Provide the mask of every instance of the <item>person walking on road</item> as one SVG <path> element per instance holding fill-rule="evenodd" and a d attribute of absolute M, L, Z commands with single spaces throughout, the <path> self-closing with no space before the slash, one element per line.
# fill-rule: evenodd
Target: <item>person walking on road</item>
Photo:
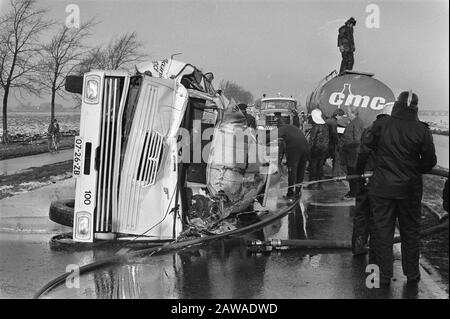
<path fill-rule="evenodd" d="M 310 152 L 309 146 L 303 132 L 298 128 L 289 124 L 282 124 L 281 118 L 277 117 L 278 125 L 278 139 L 281 140 L 286 158 L 288 170 L 288 185 L 289 187 L 286 195 L 286 199 L 291 200 L 300 196 L 301 186 L 291 187 L 296 184 L 303 182 L 307 162 L 309 158 Z"/>
<path fill-rule="evenodd" d="M 372 211 L 374 227 L 373 233 L 375 242 L 375 257 L 380 270 L 380 285 L 388 286 L 393 275 L 393 241 L 396 222 L 398 220 L 401 239 L 402 267 L 409 284 L 417 284 L 421 278 L 419 269 L 421 204 L 423 188 L 422 179 L 422 174 L 430 172 L 437 162 L 432 135 L 427 124 L 418 120 L 418 97 L 415 93 L 405 91 L 400 94 L 394 105 L 391 116 L 377 119 L 372 126 L 368 134 L 364 137 L 363 144 L 371 150 L 375 155 L 374 173 L 368 184 L 370 203 Z M 362 162 L 359 166 L 359 170 L 366 165 Z"/>
<path fill-rule="evenodd" d="M 329 129 L 322 116 L 322 112 L 318 109 L 314 109 L 311 113 L 311 117 L 313 124 L 310 133 L 309 141 L 311 152 L 310 169 L 309 169 L 311 181 L 323 179 L 323 168 L 326 159 L 328 155 L 329 141 Z M 320 184 L 314 184 L 316 188 L 320 188 Z"/>
<path fill-rule="evenodd" d="M 346 70 L 352 70 L 354 62 L 354 55 L 355 47 L 353 33 L 353 29 L 356 24 L 356 20 L 352 17 L 346 21 L 344 25 L 339 28 L 338 33 L 338 37 L 337 46 L 338 46 L 342 56 L 342 60 L 340 68 L 339 74 L 341 74 Z"/>
<path fill-rule="evenodd" d="M 345 130 L 341 139 L 341 163 L 346 167 L 347 171 L 347 175 L 351 175 L 356 174 L 356 166 L 361 140 L 362 134 L 364 130 L 364 125 L 362 121 L 359 116 L 359 109 L 356 107 L 349 107 L 348 111 L 348 115 L 351 121 L 350 122 L 345 129 Z M 349 183 L 350 190 L 344 197 L 345 200 L 349 200 L 354 198 L 356 194 L 357 180 L 350 180 Z"/>

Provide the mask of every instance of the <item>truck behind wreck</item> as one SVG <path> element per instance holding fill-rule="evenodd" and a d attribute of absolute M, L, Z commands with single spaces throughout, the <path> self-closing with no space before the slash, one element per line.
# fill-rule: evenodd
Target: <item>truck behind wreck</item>
<path fill-rule="evenodd" d="M 261 100 L 261 106 L 258 113 L 258 120 L 257 122 L 258 128 L 263 129 L 271 130 L 279 125 L 276 114 L 279 113 L 282 124 L 289 124 L 294 125 L 296 120 L 295 119 L 296 116 L 298 122 L 297 102 L 294 98 L 290 97 L 284 97 L 280 95 L 275 97 L 266 97 Z"/>
<path fill-rule="evenodd" d="M 153 62 L 138 68 L 135 76 L 123 71 L 92 70 L 82 77 L 67 77 L 65 90 L 82 94 L 80 133 L 75 139 L 73 175 L 76 180 L 75 201 L 61 201 L 52 203 L 50 210 L 50 220 L 73 227 L 73 240 L 77 242 L 89 242 L 139 236 L 156 240 L 175 240 L 196 219 L 196 226 L 205 227 L 216 223 L 230 214 L 244 210 L 254 201 L 254 197 L 263 190 L 267 177 L 259 168 L 267 165 L 262 157 L 247 164 L 249 148 L 256 143 L 255 132 L 246 127 L 245 116 L 236 108 L 228 107 L 228 101 L 215 90 L 211 82 L 212 74 L 204 74 L 195 66 L 170 59 Z M 214 147 L 225 135 L 233 135 L 236 127 L 243 128 L 247 137 L 243 145 L 244 163 L 237 165 L 221 162 Z M 180 128 L 187 132 L 188 138 L 180 141 Z M 194 141 L 195 135 L 201 137 L 199 144 Z"/>

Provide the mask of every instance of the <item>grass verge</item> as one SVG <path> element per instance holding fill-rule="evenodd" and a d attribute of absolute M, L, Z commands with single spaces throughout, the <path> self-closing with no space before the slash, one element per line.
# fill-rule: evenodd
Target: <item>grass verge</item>
<path fill-rule="evenodd" d="M 0 144 L 0 160 L 9 159 L 19 157 L 39 154 L 48 152 L 47 139 L 43 138 L 29 143 L 18 143 L 4 144 Z M 60 140 L 60 150 L 73 148 L 74 144 L 74 136 L 63 136 Z"/>

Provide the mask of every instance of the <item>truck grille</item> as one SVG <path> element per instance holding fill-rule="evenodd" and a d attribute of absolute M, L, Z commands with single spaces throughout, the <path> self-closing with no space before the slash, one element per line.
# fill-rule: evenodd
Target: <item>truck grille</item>
<path fill-rule="evenodd" d="M 110 232 L 112 229 L 111 224 L 113 207 L 117 206 L 117 187 L 119 175 L 117 171 L 119 163 L 116 159 L 116 154 L 120 154 L 120 133 L 119 122 L 122 116 L 120 108 L 124 84 L 124 78 L 120 77 L 105 77 L 103 96 L 100 138 L 100 144 L 96 154 L 97 158 L 96 166 L 98 170 L 97 191 L 96 216 L 95 232 Z"/>
<path fill-rule="evenodd" d="M 155 184 L 157 174 L 162 154 L 163 137 L 159 132 L 154 131 L 149 133 L 147 132 L 145 136 L 143 150 L 137 173 L 137 179 L 144 182 L 143 188 Z"/>
<path fill-rule="evenodd" d="M 126 150 L 121 171 L 121 178 L 119 192 L 118 208 L 121 212 L 118 216 L 116 225 L 118 231 L 126 233 L 132 233 L 137 230 L 140 212 L 139 203 L 145 187 L 155 184 L 159 166 L 160 166 L 163 150 L 164 140 L 162 134 L 153 129 L 155 117 L 158 110 L 158 88 L 152 85 L 146 84 L 141 87 L 140 98 L 135 112 L 133 121 L 130 132 L 130 138 L 126 146 Z"/>

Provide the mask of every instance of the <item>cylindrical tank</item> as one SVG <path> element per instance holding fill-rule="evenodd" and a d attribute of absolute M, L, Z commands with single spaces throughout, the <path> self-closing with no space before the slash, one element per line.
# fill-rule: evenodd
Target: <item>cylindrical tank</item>
<path fill-rule="evenodd" d="M 393 92 L 388 86 L 373 77 L 372 73 L 364 73 L 349 71 L 341 75 L 329 74 L 308 97 L 306 102 L 306 106 L 309 114 L 314 108 L 319 108 L 325 116 L 329 118 L 337 108 L 341 108 L 347 113 L 349 107 L 354 106 L 359 108 L 359 114 L 366 127 L 370 125 L 382 111 L 385 106 L 390 103 L 394 103 L 395 99 Z"/>

